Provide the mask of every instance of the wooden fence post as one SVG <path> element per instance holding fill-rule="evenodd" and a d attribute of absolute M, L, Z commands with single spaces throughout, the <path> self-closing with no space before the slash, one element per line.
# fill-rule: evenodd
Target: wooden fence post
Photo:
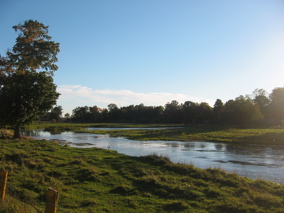
<path fill-rule="evenodd" d="M 46 206 L 45 213 L 56 213 L 56 210 L 58 202 L 59 196 L 58 192 L 50 188 L 48 188 L 46 195 Z"/>
<path fill-rule="evenodd" d="M 3 171 L 1 173 L 0 185 L 1 199 L 2 202 L 4 199 L 6 190 L 6 186 L 8 173 L 9 172 Z"/>

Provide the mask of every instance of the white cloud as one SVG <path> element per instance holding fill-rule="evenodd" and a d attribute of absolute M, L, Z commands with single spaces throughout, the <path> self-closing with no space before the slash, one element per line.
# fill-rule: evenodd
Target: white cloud
<path fill-rule="evenodd" d="M 180 103 L 184 103 L 185 101 L 202 102 L 206 102 L 212 105 L 213 101 L 209 99 L 198 98 L 184 94 L 164 93 L 139 93 L 128 90 L 95 90 L 91 88 L 79 85 L 62 85 L 57 87 L 58 93 L 61 93 L 57 104 L 62 106 L 65 112 L 71 113 L 73 109 L 79 106 L 93 106 L 95 105 L 101 108 L 107 108 L 107 104 L 114 103 L 119 107 L 123 106 L 136 105 L 143 103 L 146 106 L 164 106 L 168 102 L 175 100 Z"/>

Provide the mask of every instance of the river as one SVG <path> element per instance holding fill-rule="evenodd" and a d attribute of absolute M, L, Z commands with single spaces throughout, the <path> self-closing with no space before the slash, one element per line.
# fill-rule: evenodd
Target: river
<path fill-rule="evenodd" d="M 212 168 L 220 168 L 229 172 L 235 172 L 242 176 L 246 176 L 253 179 L 263 179 L 279 183 L 284 185 L 284 146 L 275 145 L 249 144 L 236 144 L 205 142 L 191 142 L 169 141 L 140 141 L 130 140 L 120 137 L 111 137 L 108 135 L 93 134 L 85 133 L 63 132 L 59 134 L 54 134 L 41 130 L 35 130 L 25 133 L 25 135 L 30 136 L 36 139 L 59 140 L 66 142 L 70 142 L 69 146 L 84 148 L 96 147 L 101 148 L 114 150 L 120 153 L 132 156 L 143 156 L 153 154 L 155 154 L 169 157 L 172 162 L 179 163 L 193 164 L 196 167 L 204 169 L 211 167 Z"/>

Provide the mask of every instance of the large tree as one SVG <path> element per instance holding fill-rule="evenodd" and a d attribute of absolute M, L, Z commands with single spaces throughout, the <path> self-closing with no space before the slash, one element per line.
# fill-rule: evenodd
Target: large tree
<path fill-rule="evenodd" d="M 238 125 L 243 128 L 243 127 L 259 123 L 263 118 L 263 116 L 258 105 L 255 105 L 251 99 L 248 97 L 240 96 L 233 100 L 229 100 L 224 106 L 224 110 L 222 114 L 222 117 L 226 123 L 230 124 L 234 124 Z"/>
<path fill-rule="evenodd" d="M 281 88 L 277 87 L 279 88 L 275 88 L 270 95 L 271 102 L 270 107 L 270 115 L 274 121 L 274 124 L 280 125 L 278 124 L 284 124 L 284 87 Z"/>
<path fill-rule="evenodd" d="M 59 51 L 59 43 L 53 42 L 48 34 L 48 27 L 37 21 L 29 20 L 12 28 L 14 28 L 16 32 L 19 32 L 16 43 L 12 49 L 7 51 L 6 56 L 0 56 L 0 123 L 13 126 L 15 130 L 14 138 L 20 138 L 20 126 L 30 123 L 44 114 L 56 104 L 56 101 L 60 94 L 56 92 L 56 86 L 53 82 L 53 74 L 58 68 L 56 64 L 57 60 L 57 55 Z"/>
<path fill-rule="evenodd" d="M 221 117 L 224 107 L 224 105 L 222 101 L 223 100 L 217 99 L 215 102 L 214 106 L 213 111 L 214 122 L 219 122 L 221 121 Z"/>
<path fill-rule="evenodd" d="M 63 112 L 62 106 L 56 106 L 52 108 L 49 114 L 49 119 L 50 121 L 54 121 L 57 122 L 61 120 L 62 112 L 63 114 L 62 110 Z"/>
<path fill-rule="evenodd" d="M 268 112 L 268 106 L 270 105 L 270 101 L 267 95 L 267 92 L 265 90 L 261 89 L 255 89 L 253 92 L 253 100 L 254 104 L 257 104 L 260 108 L 261 111 L 264 116 L 266 116 Z"/>
<path fill-rule="evenodd" d="M 171 103 L 168 102 L 165 106 L 164 114 L 165 116 L 166 122 L 173 123 L 182 123 L 183 121 L 182 108 L 182 104 L 179 104 L 179 102 L 173 99 Z"/>

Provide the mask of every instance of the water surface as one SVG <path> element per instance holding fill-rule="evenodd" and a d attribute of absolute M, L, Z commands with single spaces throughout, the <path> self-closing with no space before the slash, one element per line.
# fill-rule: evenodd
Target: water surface
<path fill-rule="evenodd" d="M 84 148 L 95 147 L 114 150 L 120 153 L 132 156 L 143 156 L 153 154 L 161 155 L 169 157 L 172 162 L 179 163 L 193 164 L 195 166 L 203 169 L 211 167 L 218 168 L 231 172 L 235 172 L 242 176 L 246 176 L 255 179 L 264 179 L 284 184 L 284 146 L 277 145 L 264 145 L 251 143 L 245 144 L 211 143 L 213 142 L 191 142 L 169 141 L 140 141 L 130 140 L 120 137 L 113 138 L 108 135 L 84 133 L 64 132 L 57 134 L 52 134 L 48 132 L 40 130 L 34 130 L 25 134 L 37 139 L 53 139 L 62 140 L 66 142 L 71 142 L 70 146 Z M 101 128 L 104 129 L 112 129 L 110 128 Z"/>

